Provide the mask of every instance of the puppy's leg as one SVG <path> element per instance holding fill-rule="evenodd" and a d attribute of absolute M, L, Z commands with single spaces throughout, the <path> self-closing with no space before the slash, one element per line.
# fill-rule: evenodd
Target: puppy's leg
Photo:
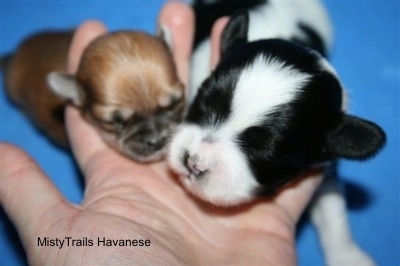
<path fill-rule="evenodd" d="M 352 238 L 347 217 L 345 200 L 339 183 L 336 174 L 336 164 L 334 163 L 327 167 L 324 181 L 312 202 L 310 210 L 311 219 L 318 232 L 321 244 L 325 254 L 325 258 L 327 265 L 338 266 L 342 266 L 347 265 L 351 266 L 355 265 L 360 266 L 374 265 L 373 260 L 356 244 Z"/>

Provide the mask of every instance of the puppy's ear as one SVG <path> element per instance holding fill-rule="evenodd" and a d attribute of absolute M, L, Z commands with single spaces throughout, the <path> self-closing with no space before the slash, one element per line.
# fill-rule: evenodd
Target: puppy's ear
<path fill-rule="evenodd" d="M 343 157 L 349 159 L 353 159 L 360 160 L 367 159 L 375 155 L 382 147 L 385 144 L 386 138 L 384 131 L 377 125 L 369 121 L 350 115 L 344 115 L 343 119 L 337 126 L 337 127 L 328 134 L 327 143 L 327 147 L 328 153 L 336 157 Z"/>
<path fill-rule="evenodd" d="M 221 45 L 220 43 L 221 51 L 221 55 L 224 55 L 226 51 L 230 49 L 233 45 L 239 42 L 247 42 L 247 35 L 249 23 L 249 19 L 248 12 L 239 12 L 234 15 L 230 18 L 228 23 L 224 29 L 221 35 Z"/>
<path fill-rule="evenodd" d="M 79 84 L 76 80 L 74 76 L 66 73 L 60 72 L 52 72 L 47 75 L 47 82 L 51 88 L 54 93 L 63 98 L 72 101 L 72 103 L 78 106 L 82 104 L 84 95 L 82 89 Z"/>
<path fill-rule="evenodd" d="M 172 43 L 172 35 L 170 29 L 166 26 L 162 24 L 161 23 L 158 27 L 156 36 L 157 35 L 160 39 L 162 39 L 169 49 L 171 51 L 173 50 Z"/>

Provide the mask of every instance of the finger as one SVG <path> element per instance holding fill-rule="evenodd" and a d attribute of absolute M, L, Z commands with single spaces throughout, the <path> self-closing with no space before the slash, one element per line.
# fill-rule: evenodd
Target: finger
<path fill-rule="evenodd" d="M 81 169 L 86 173 L 88 173 L 87 168 L 89 161 L 93 158 L 97 155 L 110 149 L 108 147 L 104 142 L 94 128 L 84 120 L 77 109 L 69 105 L 66 110 L 66 125 L 68 134 L 73 152 Z M 85 175 L 86 178 L 89 175 Z"/>
<path fill-rule="evenodd" d="M 172 48 L 173 58 L 177 68 L 178 76 L 183 84 L 187 85 L 188 77 L 188 73 L 191 54 L 194 31 L 194 13 L 190 7 L 183 3 L 175 1 L 170 1 L 165 4 L 160 13 L 159 16 L 158 24 L 169 29 L 172 39 Z"/>
<path fill-rule="evenodd" d="M 68 65 L 67 69 L 69 73 L 74 73 L 77 71 L 80 59 L 83 51 L 86 46 L 94 39 L 99 36 L 103 34 L 107 31 L 106 27 L 101 22 L 94 20 L 88 20 L 80 25 L 75 32 L 70 48 L 69 52 Z"/>
<path fill-rule="evenodd" d="M 274 201 L 283 208 L 287 210 L 288 214 L 293 218 L 293 222 L 297 223 L 305 209 L 309 203 L 319 185 L 321 184 L 323 176 L 323 169 L 319 168 L 320 169 L 314 169 L 307 173 L 303 176 L 299 178 L 299 180 L 283 188 Z"/>
<path fill-rule="evenodd" d="M 212 29 L 211 38 L 211 63 L 212 69 L 214 69 L 219 61 L 220 59 L 220 46 L 221 36 L 222 32 L 229 20 L 229 17 L 222 17 L 217 20 L 214 24 Z"/>
<path fill-rule="evenodd" d="M 49 213 L 49 210 L 59 210 L 63 205 L 63 211 L 67 210 L 70 206 L 54 185 L 42 171 L 38 165 L 24 152 L 18 148 L 12 145 L 4 143 L 0 143 L 0 202 L 6 212 L 18 230 L 21 237 L 26 241 L 28 241 L 29 236 L 34 236 L 38 232 L 42 225 L 44 216 Z M 45 221 L 51 223 L 51 219 Z M 62 213 L 67 215 L 67 212 Z"/>
<path fill-rule="evenodd" d="M 106 148 L 105 145 L 93 127 L 91 126 L 84 120 L 76 109 L 72 107 L 67 107 L 66 114 L 66 125 L 71 145 L 78 162 L 82 170 L 87 163 L 88 158 L 92 157 L 96 153 Z M 75 32 L 70 48 L 68 60 L 68 71 L 71 73 L 76 73 L 80 59 L 85 48 L 92 40 L 107 32 L 106 27 L 101 22 L 93 20 L 89 20 L 80 25 Z"/>

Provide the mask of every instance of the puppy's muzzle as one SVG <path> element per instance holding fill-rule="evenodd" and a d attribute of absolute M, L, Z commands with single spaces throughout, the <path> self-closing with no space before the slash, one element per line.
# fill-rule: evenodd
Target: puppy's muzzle
<path fill-rule="evenodd" d="M 130 136 L 125 140 L 126 145 L 129 150 L 134 153 L 140 154 L 144 156 L 149 155 L 162 149 L 165 145 L 167 141 L 167 136 L 161 132 L 153 129 L 149 129 L 145 128 Z"/>
<path fill-rule="evenodd" d="M 144 136 L 139 136 L 136 141 L 142 144 L 143 148 L 144 149 L 150 151 L 157 151 L 163 148 L 166 143 L 167 139 L 167 137 L 166 136 L 162 136 L 157 132 L 151 132 L 151 133 L 143 135 Z"/>
<path fill-rule="evenodd" d="M 183 160 L 182 162 L 190 174 L 188 177 L 193 177 L 196 179 L 202 178 L 205 174 L 206 173 L 206 169 L 203 167 L 199 161 L 199 157 L 196 155 L 190 156 L 188 151 L 186 151 L 182 159 Z"/>
<path fill-rule="evenodd" d="M 126 126 L 126 131 L 121 134 L 122 143 L 124 151 L 131 157 L 143 162 L 156 159 L 160 159 L 165 150 L 166 145 L 169 138 L 170 132 L 169 128 L 154 121 L 148 118 L 148 120 L 139 122 L 135 124 Z"/>

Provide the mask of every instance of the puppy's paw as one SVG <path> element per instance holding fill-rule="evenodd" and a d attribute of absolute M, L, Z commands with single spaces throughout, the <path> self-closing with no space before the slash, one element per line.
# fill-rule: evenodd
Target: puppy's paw
<path fill-rule="evenodd" d="M 375 262 L 363 251 L 355 244 L 352 243 L 347 245 L 341 246 L 340 251 L 335 252 L 331 254 L 327 254 L 327 265 L 332 266 L 374 266 Z"/>

